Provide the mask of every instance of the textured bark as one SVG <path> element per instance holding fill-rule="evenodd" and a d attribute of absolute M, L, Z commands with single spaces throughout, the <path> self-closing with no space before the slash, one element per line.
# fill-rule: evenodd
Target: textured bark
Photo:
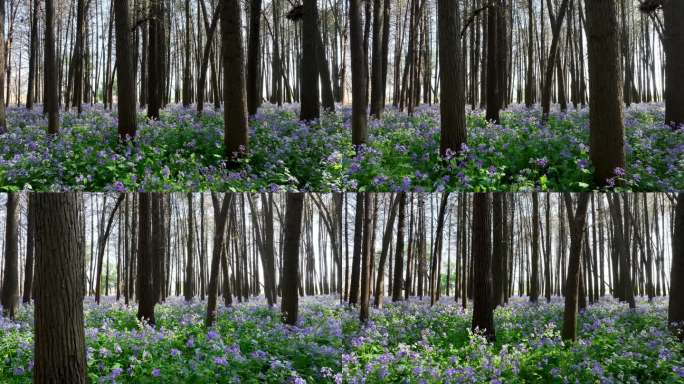
<path fill-rule="evenodd" d="M 492 294 L 493 286 L 492 282 L 491 259 L 491 247 L 490 208 L 490 195 L 486 193 L 478 193 L 473 196 L 472 225 L 472 255 L 474 274 L 473 310 L 472 329 L 481 332 L 489 341 L 494 341 L 496 338 L 493 314 L 494 308 L 492 301 Z"/>
<path fill-rule="evenodd" d="M 5 0 L 0 0 L 0 134 L 3 134 L 7 132 L 6 112 L 5 103 L 5 75 L 6 71 L 5 66 L 7 60 L 6 57 L 5 46 L 6 48 L 5 39 Z M 8 83 L 11 79 L 7 79 Z"/>
<path fill-rule="evenodd" d="M 38 9 L 40 0 L 33 0 L 32 5 L 31 22 L 29 58 L 28 81 L 26 101 L 26 109 L 32 110 L 35 99 L 35 86 L 38 46 Z"/>
<path fill-rule="evenodd" d="M 362 24 L 362 17 L 361 0 L 350 0 L 349 11 L 349 20 L 351 52 L 352 80 L 352 144 L 356 146 L 366 144 L 368 136 L 367 119 L 368 121 L 367 110 L 368 101 L 367 96 L 368 79 L 367 76 L 367 57 L 364 50 L 364 36 Z"/>
<path fill-rule="evenodd" d="M 284 323 L 292 325 L 296 324 L 298 316 L 298 305 L 299 265 L 300 240 L 301 234 L 304 194 L 296 193 L 287 193 L 285 225 L 285 236 L 283 250 L 283 273 L 282 292 L 281 311 Z"/>
<path fill-rule="evenodd" d="M 663 7 L 665 26 L 664 42 L 667 55 L 666 64 L 666 123 L 673 125 L 673 128 L 681 127 L 684 123 L 684 75 L 684 48 L 684 26 L 681 24 L 684 19 L 684 1 L 676 0 L 664 0 Z"/>
<path fill-rule="evenodd" d="M 564 319 L 563 323 L 562 336 L 564 340 L 576 341 L 576 321 L 578 309 L 578 297 L 580 293 L 580 275 L 582 244 L 584 240 L 586 221 L 586 216 L 590 194 L 586 193 L 582 193 L 579 198 L 575 212 L 573 214 L 573 206 L 572 199 L 568 193 L 564 195 L 568 220 L 570 224 L 571 240 L 565 296 Z"/>
<path fill-rule="evenodd" d="M 487 61 L 486 74 L 486 120 L 493 121 L 498 124 L 500 121 L 501 95 L 501 88 L 499 82 L 499 67 L 498 52 L 499 38 L 498 40 L 499 26 L 500 0 L 491 1 L 487 11 L 487 53 L 486 57 Z"/>
<path fill-rule="evenodd" d="M 316 50 L 317 40 L 315 36 L 318 32 L 317 23 L 317 0 L 304 0 L 303 5 L 302 46 L 301 87 L 301 101 L 300 120 L 307 121 L 318 119 L 320 115 L 319 87 L 318 80 L 318 72 L 316 56 Z"/>
<path fill-rule="evenodd" d="M 183 85 L 182 86 L 183 90 L 182 97 L 182 103 L 184 107 L 188 107 L 190 105 L 191 93 L 191 73 L 192 73 L 190 56 L 191 50 L 191 45 L 190 32 L 191 28 L 190 7 L 190 0 L 185 0 L 184 8 L 185 14 L 185 25 L 184 54 Z"/>
<path fill-rule="evenodd" d="M 163 18 L 161 0 L 150 0 L 149 6 L 150 8 L 150 17 L 148 21 L 148 41 L 147 64 L 147 114 L 150 119 L 159 119 L 159 113 L 162 102 L 163 83 L 162 72 L 163 61 L 162 56 L 162 42 L 159 35 L 163 35 L 163 27 L 162 22 Z"/>
<path fill-rule="evenodd" d="M 261 12 L 262 0 L 249 0 L 250 10 L 249 33 L 249 38 L 247 54 L 247 89 L 248 111 L 250 116 L 256 114 L 261 102 L 260 89 L 260 78 L 259 74 L 260 70 L 261 50 Z"/>
<path fill-rule="evenodd" d="M 246 94 L 244 62 L 244 53 L 241 32 L 241 5 L 239 0 L 226 0 L 221 8 L 222 52 L 224 69 L 223 84 L 224 106 L 224 134 L 225 156 L 229 162 L 229 166 L 237 167 L 236 159 L 247 153 L 248 147 L 248 116 Z"/>
<path fill-rule="evenodd" d="M 440 77 L 441 82 L 440 89 L 441 93 L 440 100 L 441 124 L 440 155 L 447 156 L 449 151 L 459 152 L 467 140 L 465 109 L 465 94 L 461 52 L 460 19 L 458 2 L 449 0 L 438 0 L 439 55 Z"/>
<path fill-rule="evenodd" d="M 118 131 L 120 140 L 124 141 L 128 137 L 135 137 L 137 129 L 136 114 L 136 88 L 134 63 L 132 55 L 130 32 L 129 0 L 115 0 L 114 5 L 116 37 L 117 57 L 118 105 Z"/>
<path fill-rule="evenodd" d="M 371 87 L 370 114 L 377 118 L 381 118 L 383 111 L 383 103 L 384 84 L 382 63 L 385 52 L 383 52 L 384 25 L 385 23 L 384 0 L 373 0 L 373 28 L 372 32 L 373 38 L 371 73 Z"/>
<path fill-rule="evenodd" d="M 82 207 L 81 196 L 73 193 L 44 193 L 34 195 L 36 214 L 36 288 L 35 311 L 35 364 L 33 374 L 33 381 L 38 384 L 49 383 L 87 383 L 83 309 L 84 287 L 84 260 L 85 250 L 82 217 L 80 212 Z"/>
<path fill-rule="evenodd" d="M 138 218 L 137 275 L 137 287 L 138 307 L 137 318 L 150 324 L 155 324 L 155 319 L 154 308 L 156 303 L 156 299 L 154 289 L 154 278 L 153 274 L 155 257 L 154 253 L 152 235 L 152 202 L 153 198 L 150 193 L 139 193 Z"/>
<path fill-rule="evenodd" d="M 594 180 L 600 186 L 608 185 L 608 180 L 614 176 L 616 168 L 624 169 L 625 165 L 623 106 L 623 92 L 618 23 L 616 7 L 616 0 L 605 0 L 601 1 L 586 1 L 589 78 L 591 96 L 590 101 L 590 153 L 592 162 L 595 168 Z"/>
<path fill-rule="evenodd" d="M 668 316 L 668 321 L 674 328 L 680 340 L 684 341 L 684 193 L 679 192 L 677 200 L 677 204 L 675 210 L 673 244 L 673 251 L 671 271 L 671 279 Z"/>
<path fill-rule="evenodd" d="M 18 244 L 19 238 L 18 234 L 19 218 L 19 196 L 16 192 L 7 194 L 6 208 L 4 248 L 4 273 L 0 298 L 0 305 L 2 308 L 3 316 L 14 319 L 19 297 L 19 292 L 18 275 L 19 271 L 18 256 Z M 1 105 L 3 100 L 0 100 Z"/>
<path fill-rule="evenodd" d="M 53 134 L 57 134 L 59 130 L 58 92 L 57 73 L 57 66 L 55 54 L 55 45 L 54 22 L 55 11 L 53 0 L 45 0 L 45 40 L 44 69 L 45 83 L 44 108 L 48 115 L 48 133 Z"/>

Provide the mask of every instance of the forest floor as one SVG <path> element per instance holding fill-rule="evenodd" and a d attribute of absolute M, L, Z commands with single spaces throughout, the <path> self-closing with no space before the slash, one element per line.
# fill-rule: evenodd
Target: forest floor
<path fill-rule="evenodd" d="M 522 190 L 579 191 L 595 189 L 589 157 L 588 113 L 586 109 L 566 113 L 553 112 L 548 126 L 540 123 L 540 110 L 514 106 L 502 113 L 502 126 L 487 123 L 481 111 L 469 111 L 467 120 L 469 139 L 465 152 L 445 160 L 439 157 L 439 106 L 420 106 L 412 117 L 390 108 L 381 120 L 370 120 L 369 144 L 356 153 L 351 143 L 350 109 L 345 107 L 313 124 L 298 122 L 298 106 L 290 105 L 279 108 L 266 104 L 250 122 L 250 155 L 242 160 L 239 171 L 228 171 L 223 160 L 223 120 L 221 112 L 208 109 L 200 119 L 193 110 L 172 106 L 163 111 L 161 121 L 149 121 L 140 113 L 138 141 L 118 144 L 116 115 L 100 106 L 86 107 L 81 117 L 72 112 L 62 113 L 62 133 L 51 139 L 46 135 L 46 121 L 39 106 L 32 111 L 12 107 L 8 111 L 9 134 L 0 136 L 0 190 L 35 190 L 138 191 L 238 190 L 265 191 L 297 190 L 308 191 L 518 191 Z M 664 124 L 664 107 L 659 104 L 640 104 L 626 110 L 627 168 L 616 170 L 614 181 L 621 180 L 627 189 L 638 191 L 684 190 L 684 129 L 674 132 Z"/>
<path fill-rule="evenodd" d="M 203 325 L 204 303 L 185 304 L 179 297 L 157 307 L 157 328 L 139 326 L 135 318 L 135 308 L 128 308 L 108 297 L 99 307 L 91 298 L 86 299 L 85 313 L 88 372 L 93 382 L 173 383 L 177 382 L 260 383 L 379 383 L 383 382 L 438 383 L 537 383 L 681 383 L 684 378 L 684 348 L 667 329 L 667 298 L 658 298 L 652 304 L 640 298 L 635 311 L 611 299 L 603 299 L 579 315 L 579 341 L 573 345 L 565 344 L 559 339 L 563 306 L 561 298 L 554 298 L 551 303 L 530 304 L 526 298 L 516 298 L 495 312 L 497 343 L 488 343 L 480 336 L 469 332 L 472 313 L 446 297 L 431 309 L 427 299 L 386 305 L 384 309 L 372 309 L 370 322 L 363 328 L 358 321 L 358 311 L 348 309 L 332 296 L 301 298 L 300 319 L 296 327 L 281 325 L 278 308 L 269 309 L 261 298 L 220 310 L 216 327 L 208 329 Z M 27 383 L 31 382 L 32 354 L 32 306 L 23 307 L 16 322 L 0 319 L 0 383 Z"/>

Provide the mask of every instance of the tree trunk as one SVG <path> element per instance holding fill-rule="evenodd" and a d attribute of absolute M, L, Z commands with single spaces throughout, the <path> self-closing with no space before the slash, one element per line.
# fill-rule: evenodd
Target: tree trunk
<path fill-rule="evenodd" d="M 473 196 L 472 225 L 472 255 L 474 272 L 473 312 L 472 327 L 473 331 L 481 332 L 490 341 L 494 341 L 496 338 L 493 314 L 494 308 L 492 301 L 492 286 L 490 226 L 490 195 L 487 193 L 478 193 Z"/>
<path fill-rule="evenodd" d="M 234 196 L 231 194 L 224 196 L 222 202 L 219 201 L 219 197 L 214 193 L 212 193 L 212 200 L 214 212 L 214 229 L 212 257 L 208 290 L 207 315 L 205 323 L 208 327 L 213 326 L 216 319 L 216 307 L 218 292 L 218 279 L 221 257 L 221 253 L 224 247 L 224 237 L 226 218 Z"/>
<path fill-rule="evenodd" d="M 590 149 L 591 159 L 595 169 L 594 180 L 600 186 L 610 185 L 610 181 L 616 174 L 617 168 L 624 169 L 625 165 L 622 72 L 620 58 L 618 22 L 616 11 L 617 4 L 615 0 L 605 0 L 601 1 L 586 1 L 587 33 L 590 93 Z"/>
<path fill-rule="evenodd" d="M 117 56 L 116 67 L 118 86 L 117 90 L 118 98 L 118 121 L 119 125 L 118 129 L 119 137 L 122 142 L 129 138 L 135 137 L 137 129 L 136 114 L 136 87 L 134 71 L 134 64 L 131 52 L 129 12 L 129 0 L 116 0 L 114 4 L 116 35 Z"/>
<path fill-rule="evenodd" d="M 261 14 L 262 0 L 249 0 L 250 9 L 249 34 L 247 68 L 247 92 L 248 112 L 250 116 L 255 115 L 260 105 L 260 78 L 259 74 L 261 55 Z"/>
<path fill-rule="evenodd" d="M 224 109 L 224 134 L 225 156 L 231 168 L 238 165 L 236 160 L 246 154 L 248 150 L 248 121 L 244 66 L 244 54 L 241 29 L 241 5 L 239 0 L 226 0 L 221 8 L 222 51 L 224 68 L 223 83 Z"/>
<path fill-rule="evenodd" d="M 5 235 L 4 244 L 4 274 L 2 282 L 2 289 L 0 297 L 0 304 L 4 316 L 12 320 L 14 319 L 19 297 L 19 292 L 18 275 L 19 271 L 18 248 L 19 234 L 18 230 L 19 222 L 19 196 L 16 192 L 7 194 L 6 209 Z M 0 100 L 0 104 L 4 104 L 4 100 Z"/>
<path fill-rule="evenodd" d="M 360 315 L 360 320 L 363 324 L 368 321 L 369 311 L 369 303 L 370 285 L 372 264 L 371 260 L 372 256 L 371 252 L 373 247 L 372 241 L 373 235 L 373 221 L 372 214 L 373 210 L 372 193 L 363 193 L 364 202 L 363 207 L 363 236 L 361 258 L 361 272 Z"/>
<path fill-rule="evenodd" d="M 149 193 L 139 193 L 138 216 L 137 277 L 137 285 L 138 309 L 137 317 L 140 321 L 144 321 L 154 325 L 155 321 L 154 309 L 157 301 L 155 296 L 153 271 L 156 258 L 153 247 L 152 220 L 152 202 L 153 196 Z"/>
<path fill-rule="evenodd" d="M 188 223 L 187 246 L 187 258 L 185 272 L 184 297 L 185 301 L 191 301 L 195 294 L 194 271 L 194 237 L 195 227 L 194 220 L 193 197 L 192 193 L 187 193 L 188 209 Z"/>
<path fill-rule="evenodd" d="M 287 193 L 285 225 L 285 237 L 283 249 L 283 273 L 282 292 L 281 313 L 285 324 L 295 325 L 298 318 L 298 305 L 299 265 L 299 257 L 302 219 L 304 194 L 298 193 Z"/>
<path fill-rule="evenodd" d="M 64 383 L 86 383 L 86 357 L 83 306 L 84 290 L 84 261 L 85 257 L 84 228 L 82 221 L 82 197 L 74 193 L 45 193 L 35 195 L 36 225 L 36 288 L 35 311 L 35 363 L 33 375 L 34 382 L 39 384 Z"/>
<path fill-rule="evenodd" d="M 48 134 L 56 134 L 59 132 L 58 89 L 58 71 L 55 54 L 55 45 L 54 22 L 55 11 L 53 0 L 45 0 L 45 38 L 44 69 L 45 83 L 44 108 L 48 115 Z"/>
<path fill-rule="evenodd" d="M 580 280 L 581 255 L 586 223 L 586 215 L 590 194 L 586 193 L 581 193 L 579 199 L 574 215 L 572 199 L 569 194 L 564 194 L 567 216 L 570 224 L 571 242 L 566 285 L 565 296 L 564 319 L 563 323 L 562 336 L 564 340 L 576 341 L 576 321 L 578 309 L 578 300 Z"/>
<path fill-rule="evenodd" d="M 441 126 L 440 153 L 444 158 L 460 151 L 467 140 L 465 109 L 465 90 L 463 82 L 463 73 L 461 52 L 460 19 L 458 2 L 449 0 L 439 0 L 438 5 L 439 54 L 440 79 L 441 83 L 440 88 L 441 93 L 440 98 Z"/>
<path fill-rule="evenodd" d="M 23 290 L 23 303 L 29 303 L 32 297 L 33 291 L 35 248 L 35 223 L 36 217 L 35 200 L 30 193 L 27 196 L 27 219 L 26 242 L 26 249 L 25 272 Z"/>
<path fill-rule="evenodd" d="M 680 340 L 684 341 L 684 193 L 679 192 L 675 210 L 673 242 L 673 251 L 671 271 L 671 279 L 669 303 L 668 317 L 668 321 L 674 329 Z"/>
<path fill-rule="evenodd" d="M 367 122 L 367 89 L 368 85 L 367 72 L 367 57 L 363 48 L 364 44 L 364 36 L 362 22 L 362 17 L 361 0 L 350 0 L 349 11 L 349 20 L 351 52 L 352 78 L 352 144 L 356 146 L 366 144 L 368 135 Z"/>
<path fill-rule="evenodd" d="M 684 123 L 684 75 L 684 53 L 682 47 L 684 47 L 684 28 L 681 23 L 684 18 L 684 2 L 676 0 L 664 0 L 663 10 L 665 21 L 665 35 L 664 43 L 667 56 L 666 67 L 666 123 L 671 124 L 674 129 L 681 128 Z"/>

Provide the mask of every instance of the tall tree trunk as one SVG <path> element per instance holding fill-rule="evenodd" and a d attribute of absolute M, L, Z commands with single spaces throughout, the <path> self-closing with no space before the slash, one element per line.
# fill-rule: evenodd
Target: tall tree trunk
<path fill-rule="evenodd" d="M 678 337 L 684 341 L 684 193 L 679 192 L 675 210 L 673 242 L 673 253 L 672 257 L 670 295 L 669 299 L 668 322 L 673 326 Z"/>
<path fill-rule="evenodd" d="M 133 58 L 131 52 L 130 26 L 129 15 L 129 0 L 115 0 L 114 7 L 115 19 L 117 56 L 116 67 L 118 86 L 117 90 L 118 98 L 117 109 L 118 107 L 118 132 L 121 141 L 135 137 L 137 129 L 136 114 L 136 90 L 135 73 Z"/>
<path fill-rule="evenodd" d="M 27 196 L 27 219 L 26 242 L 26 252 L 25 267 L 23 291 L 23 303 L 29 303 L 31 300 L 33 292 L 35 249 L 35 222 L 36 218 L 35 201 L 33 196 L 30 192 Z"/>
<path fill-rule="evenodd" d="M 490 214 L 490 195 L 487 193 L 478 193 L 473 196 L 472 221 L 472 255 L 474 271 L 474 280 L 475 288 L 473 294 L 473 312 L 472 327 L 473 331 L 477 331 L 483 333 L 488 340 L 494 341 L 496 337 L 493 314 L 494 308 L 492 301 L 491 241 Z"/>
<path fill-rule="evenodd" d="M 299 266 L 299 257 L 304 194 L 298 193 L 287 193 L 285 225 L 285 237 L 283 249 L 283 273 L 282 292 L 281 313 L 285 324 L 295 325 L 298 318 L 298 304 Z"/>
<path fill-rule="evenodd" d="M 458 1 L 444 0 L 438 0 L 438 7 L 439 50 L 440 90 L 441 133 L 440 138 L 440 153 L 443 157 L 447 157 L 454 153 L 461 151 L 462 147 L 467 141 L 465 109 L 465 91 L 461 52 L 460 19 Z"/>
<path fill-rule="evenodd" d="M 231 194 L 224 195 L 222 203 L 216 194 L 212 192 L 212 201 L 214 213 L 214 224 L 213 247 L 208 291 L 207 314 L 205 322 L 207 326 L 213 326 L 216 319 L 216 307 L 218 292 L 218 279 L 221 257 L 221 253 L 224 248 L 224 236 L 226 220 L 229 208 L 232 204 L 234 196 Z"/>
<path fill-rule="evenodd" d="M 301 79 L 301 101 L 300 120 L 307 121 L 318 119 L 320 115 L 319 87 L 318 80 L 318 72 L 316 54 L 317 37 L 315 37 L 318 32 L 317 23 L 317 0 L 304 0 L 303 7 L 302 46 Z"/>
<path fill-rule="evenodd" d="M 578 309 L 578 295 L 581 293 L 579 288 L 580 284 L 580 275 L 582 244 L 584 240 L 586 221 L 586 215 L 590 194 L 586 193 L 581 193 L 579 199 L 575 213 L 573 213 L 573 204 L 572 199 L 569 194 L 564 194 L 567 216 L 570 224 L 571 242 L 565 296 L 564 319 L 563 323 L 562 336 L 564 340 L 576 341 L 576 321 Z"/>
<path fill-rule="evenodd" d="M 31 110 L 36 99 L 35 84 L 37 68 L 38 42 L 38 11 L 40 0 L 32 0 L 31 23 L 30 39 L 29 52 L 29 67 L 26 102 L 26 109 Z"/>
<path fill-rule="evenodd" d="M 225 156 L 231 168 L 238 165 L 235 160 L 245 155 L 248 150 L 248 117 L 245 80 L 242 37 L 241 28 L 241 5 L 239 0 L 226 0 L 221 8 L 222 51 L 224 68 L 223 83 L 224 109 L 224 134 Z"/>
<path fill-rule="evenodd" d="M 14 319 L 19 297 L 19 290 L 18 277 L 19 271 L 18 248 L 19 234 L 18 230 L 19 222 L 19 196 L 16 192 L 7 194 L 4 248 L 4 273 L 0 298 L 0 305 L 2 309 L 3 316 Z M 0 99 L 0 105 L 5 101 Z"/>
<path fill-rule="evenodd" d="M 384 22 L 390 22 L 384 19 L 385 14 L 384 9 L 384 0 L 373 0 L 373 39 L 371 73 L 371 89 L 370 114 L 377 118 L 381 118 L 383 111 L 383 107 L 382 103 L 384 90 L 383 81 L 383 69 L 382 65 L 385 54 L 383 51 L 384 41 L 383 43 Z"/>
<path fill-rule="evenodd" d="M 187 193 L 188 209 L 188 223 L 187 246 L 187 258 L 185 272 L 184 297 L 185 301 L 191 301 L 195 294 L 194 269 L 194 237 L 195 227 L 194 220 L 193 197 L 192 193 Z"/>
<path fill-rule="evenodd" d="M 556 17 L 553 17 L 551 0 L 547 0 L 550 16 L 551 14 L 552 30 L 552 41 L 550 49 L 548 61 L 549 65 L 545 68 L 544 81 L 542 92 L 542 107 L 543 119 L 547 120 L 550 112 L 551 96 L 553 73 L 556 68 L 556 64 L 558 60 L 558 50 L 560 43 L 560 33 L 565 15 L 567 11 L 569 3 L 569 0 L 563 0 L 559 9 Z M 559 78 L 559 82 L 563 79 Z"/>
<path fill-rule="evenodd" d="M 45 38 L 44 69 L 45 83 L 44 108 L 48 115 L 48 134 L 56 134 L 59 132 L 58 89 L 58 71 L 55 54 L 55 44 L 54 21 L 55 12 L 53 0 L 45 0 Z"/>
<path fill-rule="evenodd" d="M 363 236 L 361 258 L 361 271 L 360 314 L 360 320 L 363 324 L 368 321 L 369 312 L 369 300 L 372 263 L 371 261 L 372 255 L 373 222 L 372 214 L 373 210 L 372 193 L 363 193 L 364 200 L 363 207 Z"/>
<path fill-rule="evenodd" d="M 138 308 L 137 318 L 150 324 L 155 324 L 155 316 L 154 309 L 157 301 L 155 296 L 153 271 L 156 258 L 153 247 L 152 220 L 152 202 L 153 198 L 150 193 L 139 193 L 138 214 L 137 277 L 137 286 Z"/>
<path fill-rule="evenodd" d="M 368 101 L 366 97 L 368 84 L 367 73 L 367 57 L 363 48 L 364 44 L 364 36 L 362 22 L 362 17 L 361 0 L 350 0 L 349 11 L 349 20 L 351 52 L 352 78 L 352 144 L 356 146 L 366 144 L 368 136 L 367 121 L 367 109 Z"/>
<path fill-rule="evenodd" d="M 57 383 L 88 383 L 86 372 L 87 368 L 83 308 L 84 288 L 84 261 L 85 257 L 84 230 L 82 219 L 82 197 L 74 193 L 35 194 L 36 226 L 36 288 L 35 311 L 35 364 L 33 374 L 33 381 L 38 384 Z"/>
<path fill-rule="evenodd" d="M 667 58 L 666 59 L 666 123 L 672 124 L 673 129 L 681 128 L 684 123 L 684 75 L 684 53 L 682 47 L 684 47 L 684 26 L 681 25 L 684 18 L 684 2 L 676 0 L 664 0 L 665 37 L 664 41 Z"/>
<path fill-rule="evenodd" d="M 532 215 L 532 244 L 531 267 L 530 301 L 534 303 L 538 302 L 540 284 L 539 283 L 539 269 L 540 247 L 540 230 L 539 207 L 539 202 L 538 195 L 535 191 L 532 195 L 533 210 Z"/>
<path fill-rule="evenodd" d="M 260 105 L 260 74 L 261 32 L 261 19 L 262 15 L 261 10 L 262 4 L 262 0 L 249 0 L 250 7 L 249 36 L 248 48 L 247 53 L 248 57 L 247 62 L 247 94 L 248 112 L 250 116 L 255 115 Z"/>
<path fill-rule="evenodd" d="M 619 37 L 616 0 L 585 1 L 586 10 L 590 93 L 590 153 L 592 162 L 595 168 L 594 180 L 600 186 L 606 186 L 615 175 L 617 168 L 624 169 L 625 165 L 622 73 L 620 60 Z"/>

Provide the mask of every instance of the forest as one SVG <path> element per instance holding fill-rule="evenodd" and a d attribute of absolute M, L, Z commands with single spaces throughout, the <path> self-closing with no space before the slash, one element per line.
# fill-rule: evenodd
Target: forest
<path fill-rule="evenodd" d="M 1 196 L 2 253 L 0 339 L 0 381 L 8 383 L 164 382 L 271 383 L 536 383 L 681 383 L 684 372 L 684 194 L 664 193 L 360 193 L 356 194 L 192 193 L 116 193 L 90 194 L 70 193 L 11 193 Z"/>
<path fill-rule="evenodd" d="M 7 192 L 33 191 L 146 192 L 307 192 L 592 192 L 601 191 L 672 192 L 684 189 L 684 53 L 684 2 L 677 0 L 224 0 L 0 0 L 0 190 Z"/>

